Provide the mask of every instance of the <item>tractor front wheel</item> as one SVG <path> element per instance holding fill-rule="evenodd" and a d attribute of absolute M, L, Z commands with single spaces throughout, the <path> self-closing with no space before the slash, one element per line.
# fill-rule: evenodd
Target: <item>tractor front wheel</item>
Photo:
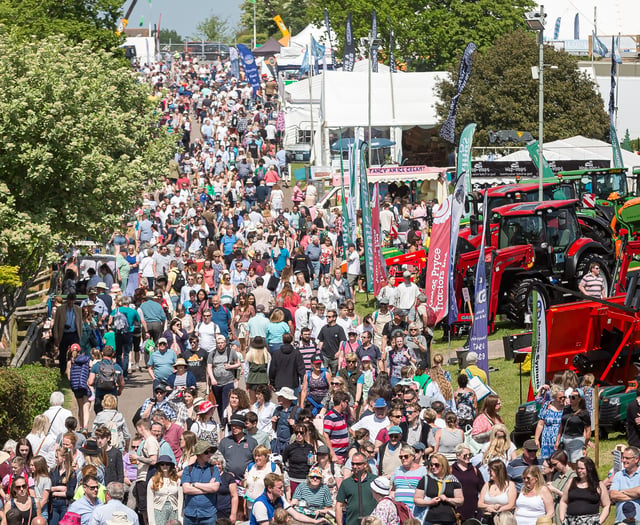
<path fill-rule="evenodd" d="M 549 306 L 549 297 L 543 281 L 535 277 L 530 277 L 516 280 L 508 294 L 507 316 L 514 322 L 521 326 L 525 325 L 526 314 L 532 314 L 533 302 L 532 292 L 535 290 L 544 297 L 545 303 Z"/>

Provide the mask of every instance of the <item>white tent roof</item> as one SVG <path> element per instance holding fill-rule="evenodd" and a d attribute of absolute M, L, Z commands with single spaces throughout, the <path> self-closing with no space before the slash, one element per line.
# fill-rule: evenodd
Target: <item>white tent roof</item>
<path fill-rule="evenodd" d="M 312 24 L 307 25 L 307 27 L 297 34 L 290 37 L 289 47 L 293 47 L 304 48 L 309 45 L 311 36 L 313 36 L 318 43 L 327 46 L 327 51 L 329 51 L 327 44 L 328 44 L 328 34 L 323 21 L 319 26 L 315 26 Z M 332 30 L 332 43 L 336 44 L 336 35 Z"/>
<path fill-rule="evenodd" d="M 580 135 L 543 144 L 543 150 L 544 156 L 548 161 L 557 160 L 587 160 L 608 159 L 613 167 L 613 159 L 612 148 L 610 144 L 600 140 L 587 138 Z M 528 152 L 525 148 L 498 159 L 502 161 L 520 161 L 531 160 Z M 640 165 L 640 156 L 622 149 L 623 161 L 626 167 L 632 167 L 636 165 Z"/>
<path fill-rule="evenodd" d="M 371 126 L 391 126 L 406 127 L 421 126 L 427 128 L 437 126 L 438 120 L 435 109 L 436 97 L 434 93 L 435 84 L 445 77 L 447 73 L 435 72 L 392 74 L 379 72 L 371 74 Z M 327 71 L 325 85 L 324 120 L 327 128 L 368 126 L 368 71 L 357 72 Z M 290 103 L 309 104 L 309 78 L 285 87 L 285 99 Z M 321 99 L 324 73 L 313 77 L 312 82 L 312 100 L 317 104 Z M 391 76 L 393 81 L 394 105 L 391 104 Z M 395 109 L 395 116 L 392 110 L 392 105 Z"/>

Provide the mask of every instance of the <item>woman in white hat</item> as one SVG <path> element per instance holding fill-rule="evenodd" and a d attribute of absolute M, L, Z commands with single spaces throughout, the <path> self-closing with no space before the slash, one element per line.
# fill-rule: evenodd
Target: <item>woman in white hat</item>
<path fill-rule="evenodd" d="M 167 455 L 161 455 L 158 459 L 156 464 L 157 470 L 149 482 L 147 486 L 148 520 L 149 525 L 164 525 L 170 520 L 177 520 L 182 517 L 183 501 L 183 493 L 175 464 L 171 457 Z"/>

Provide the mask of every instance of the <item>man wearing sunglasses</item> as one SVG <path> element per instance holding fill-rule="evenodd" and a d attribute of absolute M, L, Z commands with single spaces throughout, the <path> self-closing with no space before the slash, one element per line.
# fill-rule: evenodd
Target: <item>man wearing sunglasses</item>
<path fill-rule="evenodd" d="M 84 495 L 69 506 L 67 512 L 73 512 L 80 515 L 82 525 L 87 525 L 89 524 L 94 510 L 102 504 L 98 497 L 98 493 L 99 483 L 97 477 L 92 475 L 88 475 L 83 477 L 82 484 L 84 491 Z"/>
<path fill-rule="evenodd" d="M 184 525 L 213 525 L 217 517 L 217 493 L 220 487 L 220 474 L 217 467 L 209 463 L 214 450 L 209 442 L 201 440 L 196 443 L 194 451 L 197 461 L 183 470 L 181 482 L 184 495 Z"/>
<path fill-rule="evenodd" d="M 427 443 L 430 431 L 430 426 L 425 422 L 420 420 L 420 415 L 421 409 L 418 403 L 412 402 L 406 405 L 405 415 L 407 420 L 400 422 L 399 426 L 402 431 L 402 441 L 403 441 L 412 446 L 418 443 Z"/>
<path fill-rule="evenodd" d="M 377 502 L 372 494 L 371 487 L 371 483 L 376 479 L 375 475 L 367 472 L 366 467 L 367 462 L 364 456 L 359 453 L 352 455 L 352 476 L 343 480 L 338 491 L 336 509 L 336 523 L 347 525 L 358 525 L 364 516 L 369 516 L 375 507 Z M 346 520 L 343 519 L 346 513 Z"/>

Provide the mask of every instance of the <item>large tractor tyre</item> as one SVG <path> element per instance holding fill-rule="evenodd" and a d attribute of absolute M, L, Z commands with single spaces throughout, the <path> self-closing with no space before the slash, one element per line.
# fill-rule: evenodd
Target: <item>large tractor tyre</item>
<path fill-rule="evenodd" d="M 508 293 L 508 302 L 506 312 L 508 317 L 519 326 L 524 326 L 525 322 L 526 314 L 531 314 L 533 303 L 532 292 L 535 290 L 544 297 L 545 304 L 549 305 L 549 297 L 543 281 L 538 278 L 533 277 L 529 278 L 525 278 L 515 281 L 511 289 Z"/>
<path fill-rule="evenodd" d="M 612 281 L 611 274 L 606 259 L 601 256 L 601 255 L 593 253 L 587 253 L 581 257 L 576 267 L 576 273 L 574 279 L 574 286 L 576 290 L 578 290 L 578 286 L 583 277 L 589 272 L 589 268 L 592 263 L 598 263 L 600 267 L 600 275 L 605 279 L 605 296 L 608 296 L 609 289 L 611 291 Z"/>

